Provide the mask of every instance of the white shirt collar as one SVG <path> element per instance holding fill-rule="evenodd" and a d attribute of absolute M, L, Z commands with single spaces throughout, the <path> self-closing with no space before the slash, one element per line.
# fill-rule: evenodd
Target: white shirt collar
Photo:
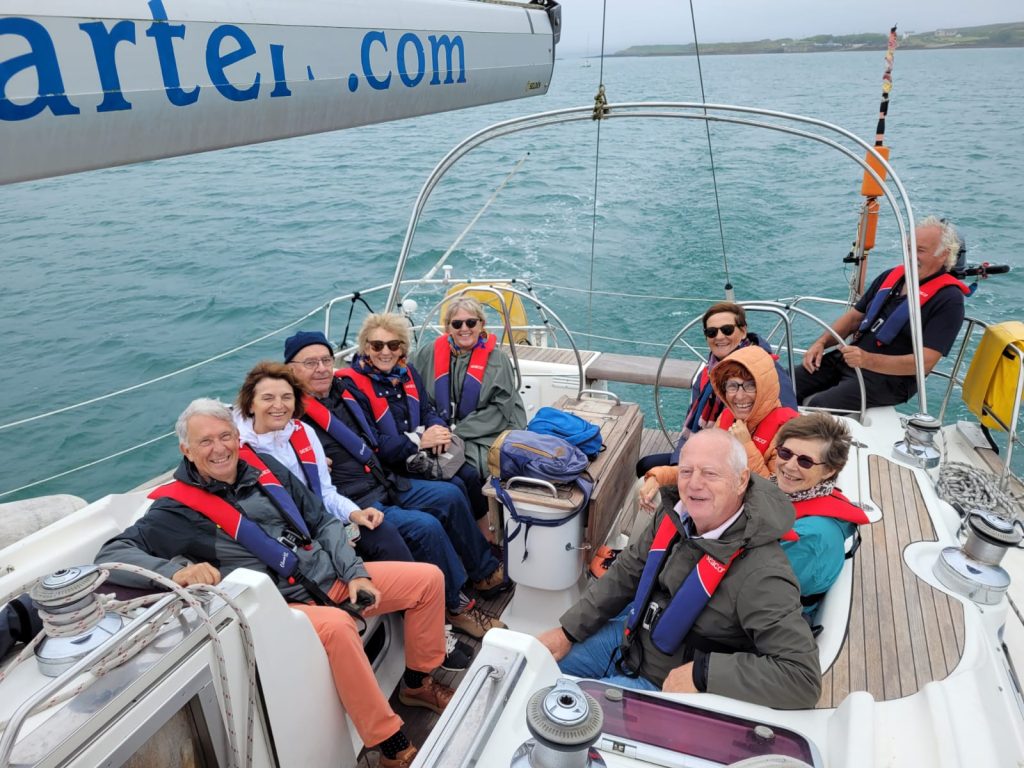
<path fill-rule="evenodd" d="M 701 538 L 707 540 L 718 540 L 722 535 L 738 518 L 743 510 L 742 504 L 738 511 L 719 526 L 701 535 L 695 535 L 690 538 Z M 689 515 L 683 507 L 682 501 L 678 501 L 674 508 L 682 521 L 689 519 Z"/>

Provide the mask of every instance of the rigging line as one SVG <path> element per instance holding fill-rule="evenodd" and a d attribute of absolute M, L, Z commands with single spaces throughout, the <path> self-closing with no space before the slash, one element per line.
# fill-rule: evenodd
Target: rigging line
<path fill-rule="evenodd" d="M 598 113 L 594 112 L 597 125 L 595 148 L 595 157 L 592 210 L 591 247 L 590 259 L 589 280 L 588 286 L 591 292 L 587 305 L 587 325 L 588 331 L 593 330 L 593 314 L 592 307 L 595 263 L 598 187 L 602 120 L 597 118 Z M 602 11 L 601 48 L 600 54 L 598 95 L 603 95 L 604 91 L 603 74 L 605 59 L 607 7 L 607 0 L 602 1 Z"/>
<path fill-rule="evenodd" d="M 327 304 L 319 306 L 302 317 L 264 335 L 231 349 L 185 367 L 131 386 L 74 404 L 22 419 L 0 425 L 0 431 L 29 423 L 52 416 L 68 412 L 158 383 L 228 356 L 267 339 L 299 324 L 318 313 L 324 310 Z"/>
<path fill-rule="evenodd" d="M 670 296 L 666 295 L 636 294 L 621 292 L 594 290 L 533 281 L 532 285 L 540 287 L 545 287 L 570 292 L 591 293 L 596 295 L 645 300 L 665 300 L 705 304 L 714 303 L 713 301 L 705 298 Z"/>
<path fill-rule="evenodd" d="M 732 291 L 732 287 L 727 256 L 718 190 L 716 170 L 715 166 L 710 133 L 710 121 L 704 120 L 705 126 L 716 209 L 722 252 L 724 273 L 725 271 L 727 298 L 732 299 L 728 294 Z M 693 0 L 689 0 L 692 27 L 694 38 L 694 44 L 699 80 L 702 104 L 707 104 L 703 80 L 702 69 L 693 5 Z M 704 111 L 705 117 L 708 113 L 705 106 Z"/>
<path fill-rule="evenodd" d="M 107 456 L 79 466 L 1 493 L 0 498 L 2 498 L 51 481 L 121 456 L 159 441 L 175 435 L 174 430 Z"/>
<path fill-rule="evenodd" d="M 495 189 L 486 202 L 439 259 L 420 279 L 420 281 L 430 280 L 445 263 L 450 256 L 494 201 L 500 193 L 529 157 L 531 152 L 526 152 L 504 179 Z M 408 299 L 422 286 L 422 282 L 417 282 L 403 298 L 403 301 Z"/>

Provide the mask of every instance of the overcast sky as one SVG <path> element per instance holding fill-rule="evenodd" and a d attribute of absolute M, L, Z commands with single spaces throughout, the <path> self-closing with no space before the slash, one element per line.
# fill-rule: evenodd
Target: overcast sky
<path fill-rule="evenodd" d="M 885 33 L 894 22 L 901 31 L 929 31 L 945 27 L 958 27 L 1024 20 L 1024 6 L 1012 0 L 829 0 L 693 0 L 699 42 L 729 42 L 788 37 L 799 38 L 818 34 Z M 610 53 L 632 45 L 690 43 L 693 39 L 688 0 L 607 0 L 607 36 L 604 49 Z M 600 54 L 603 0 L 561 0 L 563 11 L 563 31 L 558 55 L 565 57 L 581 55 L 588 50 L 591 55 Z"/>

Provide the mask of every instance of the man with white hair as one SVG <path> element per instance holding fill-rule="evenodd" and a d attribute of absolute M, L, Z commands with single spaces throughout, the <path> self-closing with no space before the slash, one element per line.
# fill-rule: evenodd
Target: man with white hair
<path fill-rule="evenodd" d="M 801 611 L 799 585 L 777 540 L 793 526 L 794 510 L 789 498 L 769 482 L 748 472 L 745 450 L 732 434 L 719 429 L 702 429 L 683 446 L 678 469 L 678 503 L 668 487 L 662 488 L 663 504 L 642 534 L 629 544 L 602 578 L 592 581 L 580 601 L 560 618 L 560 625 L 539 636 L 566 674 L 600 679 L 624 687 L 682 693 L 710 692 L 776 708 L 813 708 L 820 693 L 821 681 L 816 644 Z"/>
<path fill-rule="evenodd" d="M 442 712 L 455 693 L 428 674 L 445 660 L 444 585 L 441 570 L 430 564 L 399 562 L 363 562 L 348 543 L 343 524 L 326 510 L 321 500 L 274 458 L 239 447 L 239 433 L 226 405 L 204 398 L 193 401 L 179 417 L 176 428 L 183 457 L 172 482 L 154 490 L 149 496 L 157 500 L 139 521 L 103 546 L 95 561 L 132 563 L 168 577 L 180 585 L 215 584 L 237 567 L 267 574 L 291 606 L 307 615 L 324 646 L 338 694 L 363 743 L 381 749 L 380 765 L 389 768 L 408 768 L 416 752 L 402 731 L 402 722 L 379 687 L 361 641 L 354 617 L 339 607 L 344 603 L 363 605 L 362 616 L 404 611 L 406 669 L 399 697 L 404 704 Z M 109 579 L 129 586 L 151 587 L 149 580 L 115 571 Z"/>
<path fill-rule="evenodd" d="M 860 369 L 864 379 L 867 406 L 891 405 L 907 402 L 917 391 L 903 266 L 898 266 L 879 275 L 858 302 L 835 321 L 830 328 L 843 340 L 853 334 L 847 346 L 826 355 L 824 350 L 838 343 L 831 333 L 825 332 L 807 349 L 795 379 L 798 400 L 802 405 L 860 411 L 860 387 L 855 370 Z M 947 271 L 955 264 L 961 242 L 953 224 L 928 216 L 915 228 L 922 328 L 923 363 L 926 375 L 952 347 L 964 319 L 964 297 L 970 289 Z"/>

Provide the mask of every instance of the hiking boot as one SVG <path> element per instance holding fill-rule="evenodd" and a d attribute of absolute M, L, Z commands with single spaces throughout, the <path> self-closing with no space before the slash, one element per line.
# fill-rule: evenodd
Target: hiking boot
<path fill-rule="evenodd" d="M 438 714 L 442 713 L 454 695 L 454 689 L 439 683 L 429 675 L 423 677 L 422 685 L 418 688 L 401 687 L 399 694 L 399 701 L 406 706 L 427 708 Z"/>
<path fill-rule="evenodd" d="M 379 756 L 378 766 L 381 768 L 410 768 L 416 755 L 418 750 L 415 746 L 411 745 L 405 749 L 398 752 L 395 758 L 388 758 L 382 752 Z"/>
<path fill-rule="evenodd" d="M 487 631 L 493 628 L 508 628 L 505 624 L 499 620 L 484 613 L 474 605 L 456 614 L 448 612 L 446 620 L 456 630 L 481 640 Z"/>
<path fill-rule="evenodd" d="M 478 594 L 485 599 L 490 599 L 510 589 L 513 585 L 512 581 L 507 580 L 503 564 L 499 563 L 498 567 L 485 579 L 473 583 L 473 587 Z"/>
<path fill-rule="evenodd" d="M 445 637 L 446 655 L 439 668 L 446 671 L 457 672 L 465 670 L 470 664 L 473 654 L 473 649 L 468 645 L 457 640 L 452 631 L 452 627 L 449 623 L 445 628 Z"/>

